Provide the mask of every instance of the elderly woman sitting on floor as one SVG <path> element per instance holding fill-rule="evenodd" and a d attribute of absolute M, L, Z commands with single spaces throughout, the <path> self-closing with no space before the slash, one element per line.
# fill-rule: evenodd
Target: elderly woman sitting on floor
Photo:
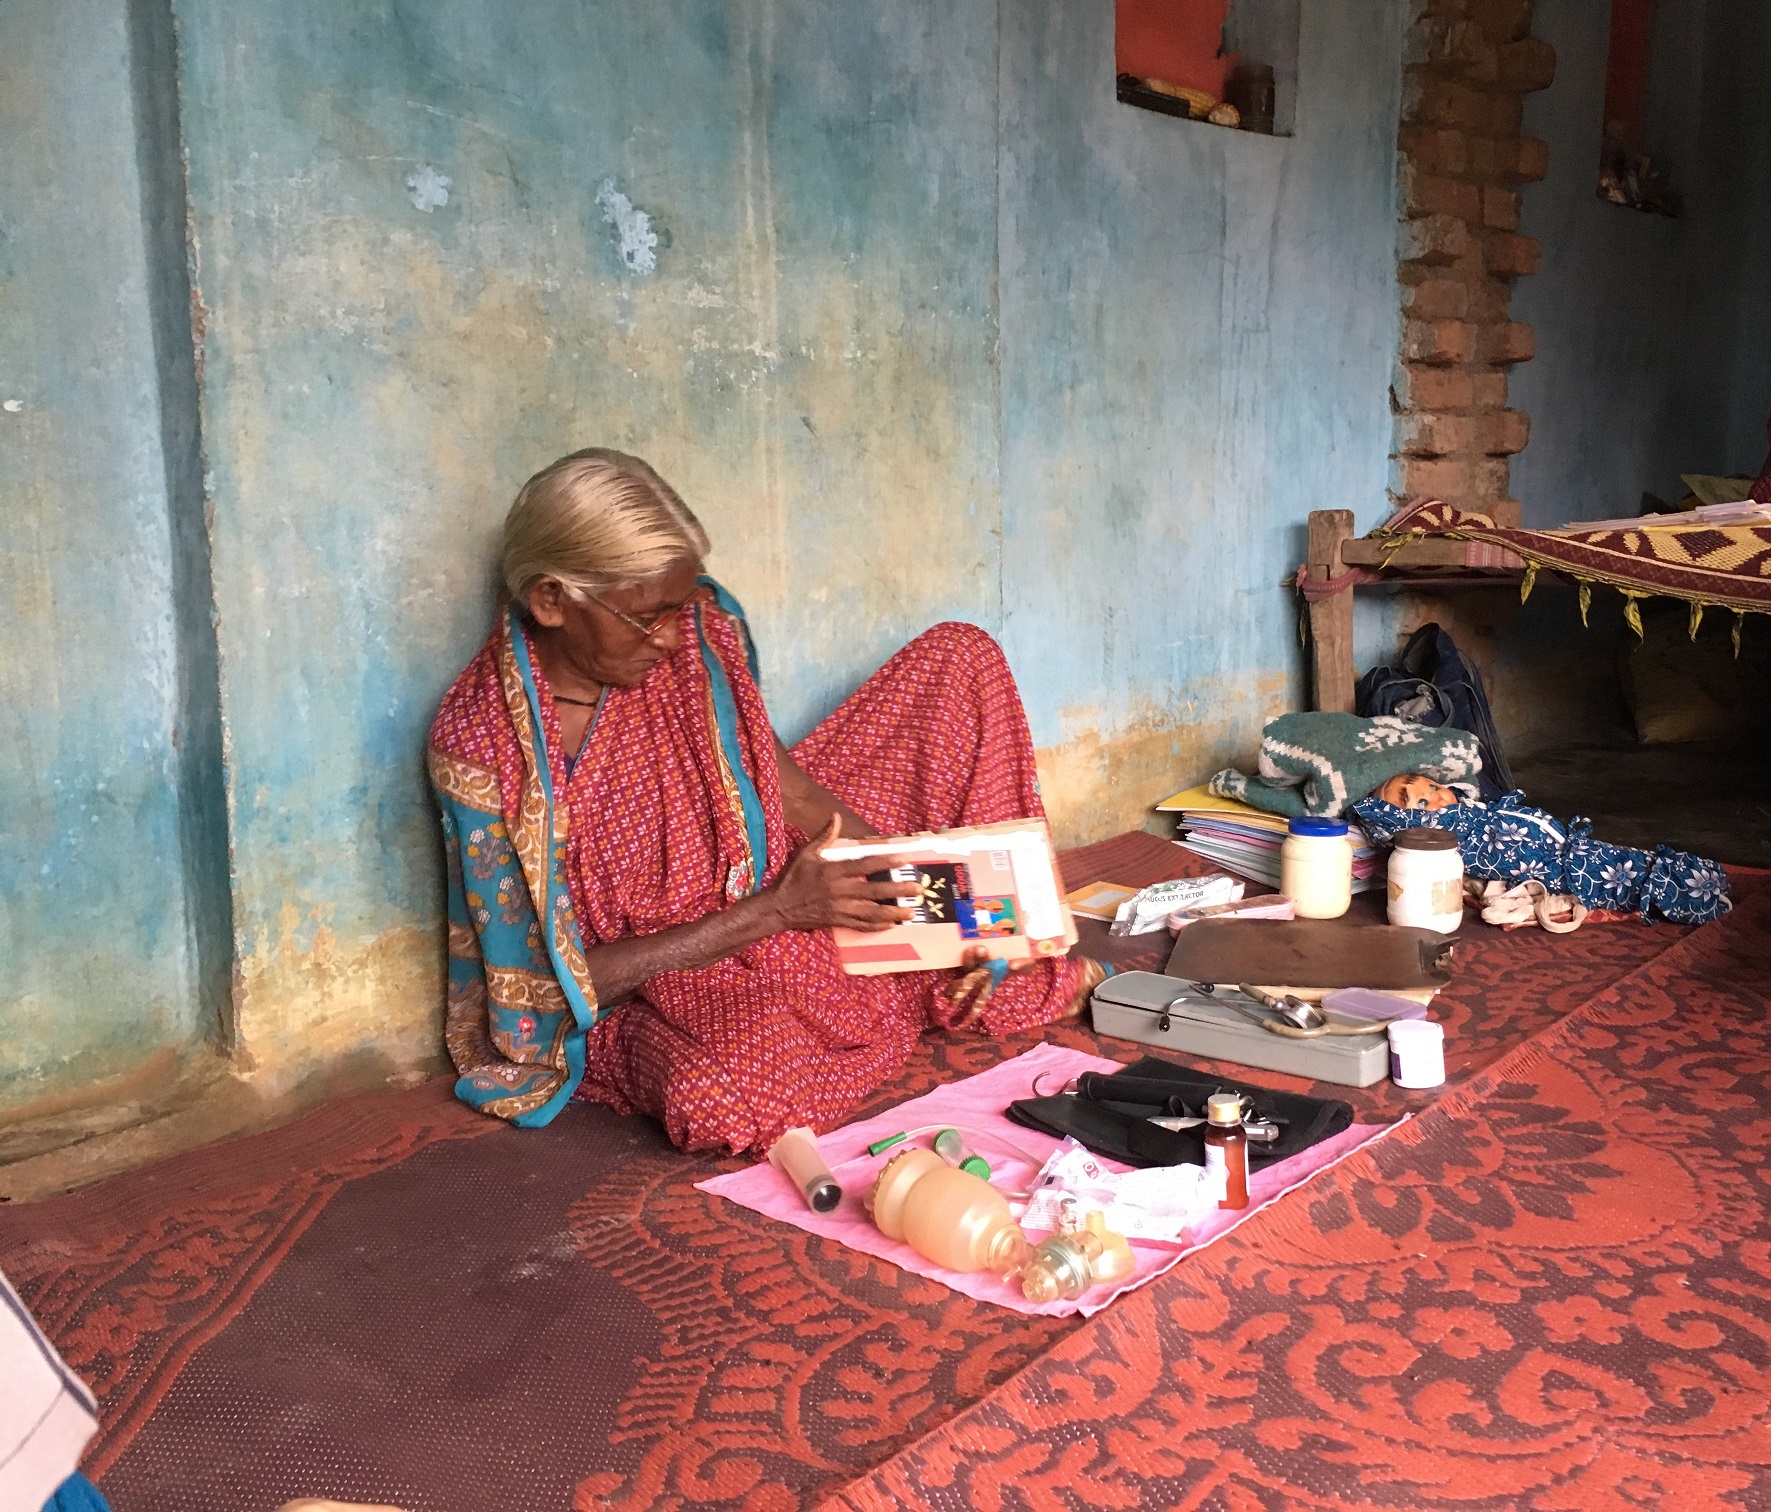
<path fill-rule="evenodd" d="M 969 1023 L 1000 1034 L 1075 1013 L 1103 970 L 1083 958 L 1036 961 L 989 993 L 957 991 L 952 972 L 850 977 L 839 968 L 829 928 L 883 929 L 899 919 L 895 884 L 867 882 L 868 862 L 823 860 L 819 848 L 839 834 L 911 833 L 1041 814 L 1030 735 L 1012 678 L 996 643 L 969 624 L 940 624 L 912 641 L 790 753 L 775 735 L 761 697 L 748 627 L 736 601 L 701 571 L 710 540 L 684 502 L 646 463 L 599 448 L 564 457 L 524 485 L 505 523 L 503 566 L 507 593 L 486 644 L 455 681 L 432 728 L 428 755 L 448 848 L 450 945 L 447 1039 L 465 1102 L 521 1125 L 546 1124 L 572 1096 L 655 1115 L 681 1149 L 763 1149 L 791 1124 L 829 1125 L 897 1070 L 925 1028 Z"/>

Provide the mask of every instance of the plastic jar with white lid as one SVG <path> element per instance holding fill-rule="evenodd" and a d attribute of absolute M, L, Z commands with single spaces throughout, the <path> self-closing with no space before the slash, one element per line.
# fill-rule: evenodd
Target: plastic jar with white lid
<path fill-rule="evenodd" d="M 1446 934 L 1457 931 L 1463 920 L 1463 865 L 1456 837 L 1447 831 L 1427 827 L 1407 828 L 1396 833 L 1389 862 L 1387 916 L 1391 924 L 1425 928 Z"/>
<path fill-rule="evenodd" d="M 1392 1080 L 1403 1088 L 1427 1088 L 1442 1085 L 1446 1076 L 1444 1056 L 1444 1031 L 1442 1025 L 1424 1019 L 1395 1020 L 1388 1025 Z"/>
<path fill-rule="evenodd" d="M 1328 920 L 1346 914 L 1351 902 L 1353 847 L 1345 821 L 1314 817 L 1291 818 L 1281 850 L 1280 892 L 1292 901 L 1297 917 Z"/>

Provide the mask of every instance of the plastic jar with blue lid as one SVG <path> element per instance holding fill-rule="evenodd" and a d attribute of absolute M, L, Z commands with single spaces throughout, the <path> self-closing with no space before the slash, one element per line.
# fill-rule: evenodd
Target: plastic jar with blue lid
<path fill-rule="evenodd" d="M 1289 820 L 1288 834 L 1281 848 L 1280 892 L 1291 900 L 1299 918 L 1328 919 L 1343 916 L 1351 905 L 1353 848 L 1346 821 L 1317 817 L 1300 817 Z"/>

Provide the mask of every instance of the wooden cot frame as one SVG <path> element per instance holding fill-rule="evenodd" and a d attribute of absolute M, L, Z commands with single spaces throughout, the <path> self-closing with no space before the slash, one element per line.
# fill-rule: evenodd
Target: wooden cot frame
<path fill-rule="evenodd" d="M 1385 572 L 1387 585 L 1431 590 L 1504 586 L 1522 581 L 1522 570 L 1469 566 L 1469 545 L 1450 538 L 1423 539 L 1400 544 L 1356 536 L 1352 510 L 1313 510 L 1308 516 L 1306 567 L 1308 578 L 1325 582 L 1341 576 L 1353 567 Z M 1328 712 L 1354 712 L 1354 693 L 1357 676 L 1353 647 L 1353 591 L 1351 587 L 1308 604 L 1310 679 L 1313 708 Z"/>

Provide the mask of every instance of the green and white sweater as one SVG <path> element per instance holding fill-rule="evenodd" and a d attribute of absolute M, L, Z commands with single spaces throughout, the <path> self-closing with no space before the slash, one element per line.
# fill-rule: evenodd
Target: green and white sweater
<path fill-rule="evenodd" d="M 1418 773 L 1455 789 L 1472 802 L 1480 797 L 1473 780 L 1483 765 L 1476 736 L 1451 728 L 1432 728 L 1393 716 L 1366 718 L 1344 713 L 1306 712 L 1277 716 L 1265 725 L 1260 746 L 1258 775 L 1251 777 L 1229 768 L 1211 778 L 1210 791 L 1280 815 L 1338 817 L 1349 804 L 1365 797 L 1395 775 Z"/>

